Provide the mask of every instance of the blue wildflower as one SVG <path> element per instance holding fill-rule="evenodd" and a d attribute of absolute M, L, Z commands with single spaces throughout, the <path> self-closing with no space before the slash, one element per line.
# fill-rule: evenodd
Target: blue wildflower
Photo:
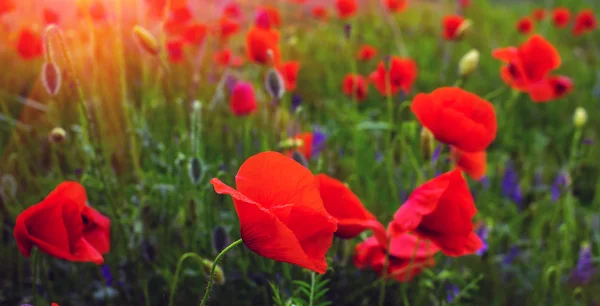
<path fill-rule="evenodd" d="M 105 280 L 107 286 L 112 286 L 113 282 L 113 278 L 112 274 L 110 270 L 110 266 L 105 264 L 100 267 L 102 275 Z"/>
<path fill-rule="evenodd" d="M 509 250 L 504 256 L 503 263 L 505 265 L 509 265 L 517 258 L 519 254 L 519 250 L 518 246 L 514 245 Z"/>
<path fill-rule="evenodd" d="M 457 285 L 453 284 L 449 285 L 448 285 L 446 289 L 447 295 L 447 301 L 448 303 L 452 303 L 459 295 L 460 291 Z"/>
<path fill-rule="evenodd" d="M 596 273 L 596 269 L 594 269 L 593 262 L 593 257 L 591 247 L 588 243 L 583 243 L 580 249 L 579 258 L 577 264 L 571 272 L 569 279 L 569 282 L 574 285 L 585 285 L 589 284 Z"/>
<path fill-rule="evenodd" d="M 352 25 L 348 23 L 347 22 L 344 26 L 344 34 L 347 40 L 348 39 L 351 37 Z"/>
<path fill-rule="evenodd" d="M 585 138 L 584 140 L 583 138 L 583 144 L 588 145 L 592 145 L 594 144 L 594 140 L 589 138 Z"/>
<path fill-rule="evenodd" d="M 321 153 L 325 147 L 325 143 L 327 139 L 327 135 L 321 131 L 317 129 L 313 132 L 312 146 L 311 151 L 311 157 L 314 157 Z"/>
<path fill-rule="evenodd" d="M 487 241 L 489 237 L 489 229 L 484 223 L 480 223 L 482 224 L 475 230 L 475 232 L 479 238 L 480 238 L 483 243 L 482 247 L 478 250 L 476 251 L 476 255 L 481 256 L 485 254 L 488 250 L 488 243 Z"/>
<path fill-rule="evenodd" d="M 302 103 L 303 99 L 302 98 L 299 94 L 295 94 L 292 96 L 291 107 L 291 112 L 294 113 Z"/>
<path fill-rule="evenodd" d="M 513 163 L 510 159 L 506 165 L 504 175 L 502 182 L 502 194 L 510 199 L 514 202 L 521 208 L 522 200 L 522 195 L 521 188 L 519 184 L 519 178 Z"/>
<path fill-rule="evenodd" d="M 557 176 L 554 181 L 551 188 L 551 200 L 554 202 L 558 201 L 564 187 L 568 186 L 569 182 L 569 178 L 567 173 L 563 171 L 561 171 Z"/>

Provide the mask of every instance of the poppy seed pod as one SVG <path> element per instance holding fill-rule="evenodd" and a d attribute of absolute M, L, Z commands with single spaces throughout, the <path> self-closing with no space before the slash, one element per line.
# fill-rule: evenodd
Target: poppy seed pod
<path fill-rule="evenodd" d="M 573 118 L 573 123 L 576 128 L 580 128 L 584 126 L 586 124 L 588 117 L 585 108 L 581 107 L 577 107 L 574 113 Z"/>
<path fill-rule="evenodd" d="M 149 53 L 153 55 L 157 55 L 160 50 L 159 45 L 156 39 L 149 31 L 142 27 L 136 24 L 133 29 L 134 36 L 139 45 L 145 50 Z"/>
<path fill-rule="evenodd" d="M 420 144 L 421 150 L 424 160 L 430 160 L 432 156 L 434 149 L 434 144 L 435 140 L 434 136 L 430 130 L 429 130 L 425 127 L 423 127 L 421 131 L 420 138 Z"/>
<path fill-rule="evenodd" d="M 272 98 L 276 100 L 280 100 L 283 96 L 285 92 L 285 86 L 284 81 L 280 73 L 277 69 L 272 68 L 267 71 L 265 78 L 265 87 L 267 91 Z"/>
<path fill-rule="evenodd" d="M 476 49 L 472 49 L 466 53 L 461 59 L 459 62 L 459 76 L 464 77 L 466 77 L 473 73 L 478 66 L 480 57 L 480 52 Z"/>
<path fill-rule="evenodd" d="M 216 265 L 214 273 L 214 279 L 215 283 L 219 285 L 223 285 L 225 282 L 225 278 L 224 273 L 222 269 L 219 265 Z M 214 262 L 207 259 L 203 259 L 202 262 L 202 269 L 206 276 L 209 276 L 212 268 L 213 263 Z"/>
<path fill-rule="evenodd" d="M 52 143 L 63 143 L 66 138 L 66 132 L 63 128 L 57 127 L 55 127 L 49 134 L 48 140 Z"/>
<path fill-rule="evenodd" d="M 60 89 L 62 80 L 62 76 L 60 70 L 57 65 L 53 62 L 45 62 L 42 67 L 42 71 L 41 78 L 42 84 L 48 94 L 52 96 L 56 95 Z"/>

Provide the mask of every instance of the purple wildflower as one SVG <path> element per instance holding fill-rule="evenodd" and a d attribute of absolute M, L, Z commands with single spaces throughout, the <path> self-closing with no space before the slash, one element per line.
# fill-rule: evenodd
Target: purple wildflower
<path fill-rule="evenodd" d="M 294 94 L 292 97 L 291 107 L 291 111 L 293 114 L 302 103 L 302 97 L 298 94 Z"/>
<path fill-rule="evenodd" d="M 514 244 L 504 256 L 503 263 L 505 265 L 509 265 L 517 258 L 519 254 L 519 250 L 518 246 L 515 245 Z"/>
<path fill-rule="evenodd" d="M 554 203 L 555 202 L 560 198 L 561 192 L 568 184 L 568 174 L 562 170 L 557 176 L 554 181 L 551 188 L 551 199 Z"/>
<path fill-rule="evenodd" d="M 489 229 L 483 222 L 475 231 L 478 237 L 482 240 L 483 244 L 483 245 L 480 249 L 476 251 L 476 255 L 481 256 L 485 254 L 488 250 L 488 243 L 487 241 L 489 237 Z"/>
<path fill-rule="evenodd" d="M 435 149 L 432 155 L 431 162 L 432 166 L 434 166 L 439 158 L 439 157 L 441 153 L 442 145 L 438 145 Z"/>
<path fill-rule="evenodd" d="M 325 148 L 325 144 L 327 137 L 327 135 L 318 129 L 313 132 L 312 148 L 311 151 L 311 156 L 314 157 L 318 155 Z"/>
<path fill-rule="evenodd" d="M 351 35 L 351 32 L 352 28 L 351 24 L 347 23 L 344 26 L 344 34 L 347 40 L 348 39 L 349 39 Z"/>
<path fill-rule="evenodd" d="M 576 266 L 571 272 L 569 279 L 569 283 L 576 285 L 585 285 L 589 284 L 596 273 L 593 264 L 593 256 L 591 250 L 591 246 L 588 244 L 583 244 L 580 249 L 579 258 Z"/>
<path fill-rule="evenodd" d="M 521 210 L 522 198 L 521 188 L 519 184 L 519 178 L 513 163 L 510 159 L 506 165 L 504 175 L 502 182 L 502 194 L 510 199 L 518 205 Z"/>
<path fill-rule="evenodd" d="M 457 285 L 453 284 L 446 286 L 447 296 L 447 301 L 448 303 L 452 303 L 459 295 L 460 291 Z"/>
<path fill-rule="evenodd" d="M 113 278 L 112 274 L 110 270 L 110 266 L 105 264 L 100 267 L 102 275 L 104 278 L 107 286 L 112 286 L 113 282 Z"/>
<path fill-rule="evenodd" d="M 231 92 L 235 86 L 237 82 L 237 80 L 234 76 L 230 75 L 227 75 L 226 78 L 225 83 L 229 91 Z"/>
<path fill-rule="evenodd" d="M 584 140 L 583 138 L 583 144 L 588 145 L 592 145 L 594 144 L 594 140 L 589 138 L 585 138 Z"/>

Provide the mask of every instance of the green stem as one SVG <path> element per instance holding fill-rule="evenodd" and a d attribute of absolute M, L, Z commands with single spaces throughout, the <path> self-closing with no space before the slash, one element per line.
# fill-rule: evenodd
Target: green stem
<path fill-rule="evenodd" d="M 209 280 L 205 294 L 201 302 L 200 306 L 204 306 L 206 303 L 210 294 L 210 291 L 213 284 L 215 270 L 221 258 L 224 254 L 238 245 L 243 243 L 243 239 L 239 239 L 231 244 L 218 254 L 214 261 L 212 266 L 211 271 L 209 278 Z"/>
<path fill-rule="evenodd" d="M 202 264 L 203 258 L 201 257 L 197 254 L 192 252 L 188 252 L 188 253 L 183 254 L 180 258 L 177 265 L 175 275 L 173 280 L 171 286 L 169 301 L 169 306 L 173 306 L 174 297 L 176 292 L 178 279 L 184 262 L 186 259 L 192 257 L 196 259 Z"/>
<path fill-rule="evenodd" d="M 32 277 L 32 302 L 35 303 L 37 296 L 37 265 L 39 254 L 38 256 L 39 250 L 35 249 L 33 252 L 31 261 Z"/>
<path fill-rule="evenodd" d="M 315 280 L 315 272 L 311 272 L 311 289 L 310 293 L 311 293 L 309 297 L 309 306 L 313 306 L 314 301 Z"/>
<path fill-rule="evenodd" d="M 389 262 L 389 247 L 391 240 L 389 237 L 387 243 L 385 250 L 385 257 L 383 265 L 382 276 L 382 281 L 380 285 L 380 291 L 378 303 L 379 306 L 383 306 L 384 305 L 386 290 L 386 283 L 387 273 Z"/>

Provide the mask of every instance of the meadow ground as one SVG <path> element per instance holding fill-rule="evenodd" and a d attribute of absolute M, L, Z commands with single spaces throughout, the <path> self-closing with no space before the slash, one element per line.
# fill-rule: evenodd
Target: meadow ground
<path fill-rule="evenodd" d="M 198 305 L 205 296 L 212 260 L 231 243 L 236 244 L 221 257 L 207 305 L 599 305 L 598 255 L 600 250 L 600 33 L 592 16 L 600 13 L 598 0 L 501 1 L 482 0 L 458 1 L 359 1 L 355 11 L 351 1 L 218 1 L 153 0 L 31 1 L 0 0 L 0 223 L 2 227 L 0 258 L 0 305 Z M 234 202 L 227 189 L 212 178 L 238 189 Z M 479 52 L 461 61 L 470 49 Z"/>

